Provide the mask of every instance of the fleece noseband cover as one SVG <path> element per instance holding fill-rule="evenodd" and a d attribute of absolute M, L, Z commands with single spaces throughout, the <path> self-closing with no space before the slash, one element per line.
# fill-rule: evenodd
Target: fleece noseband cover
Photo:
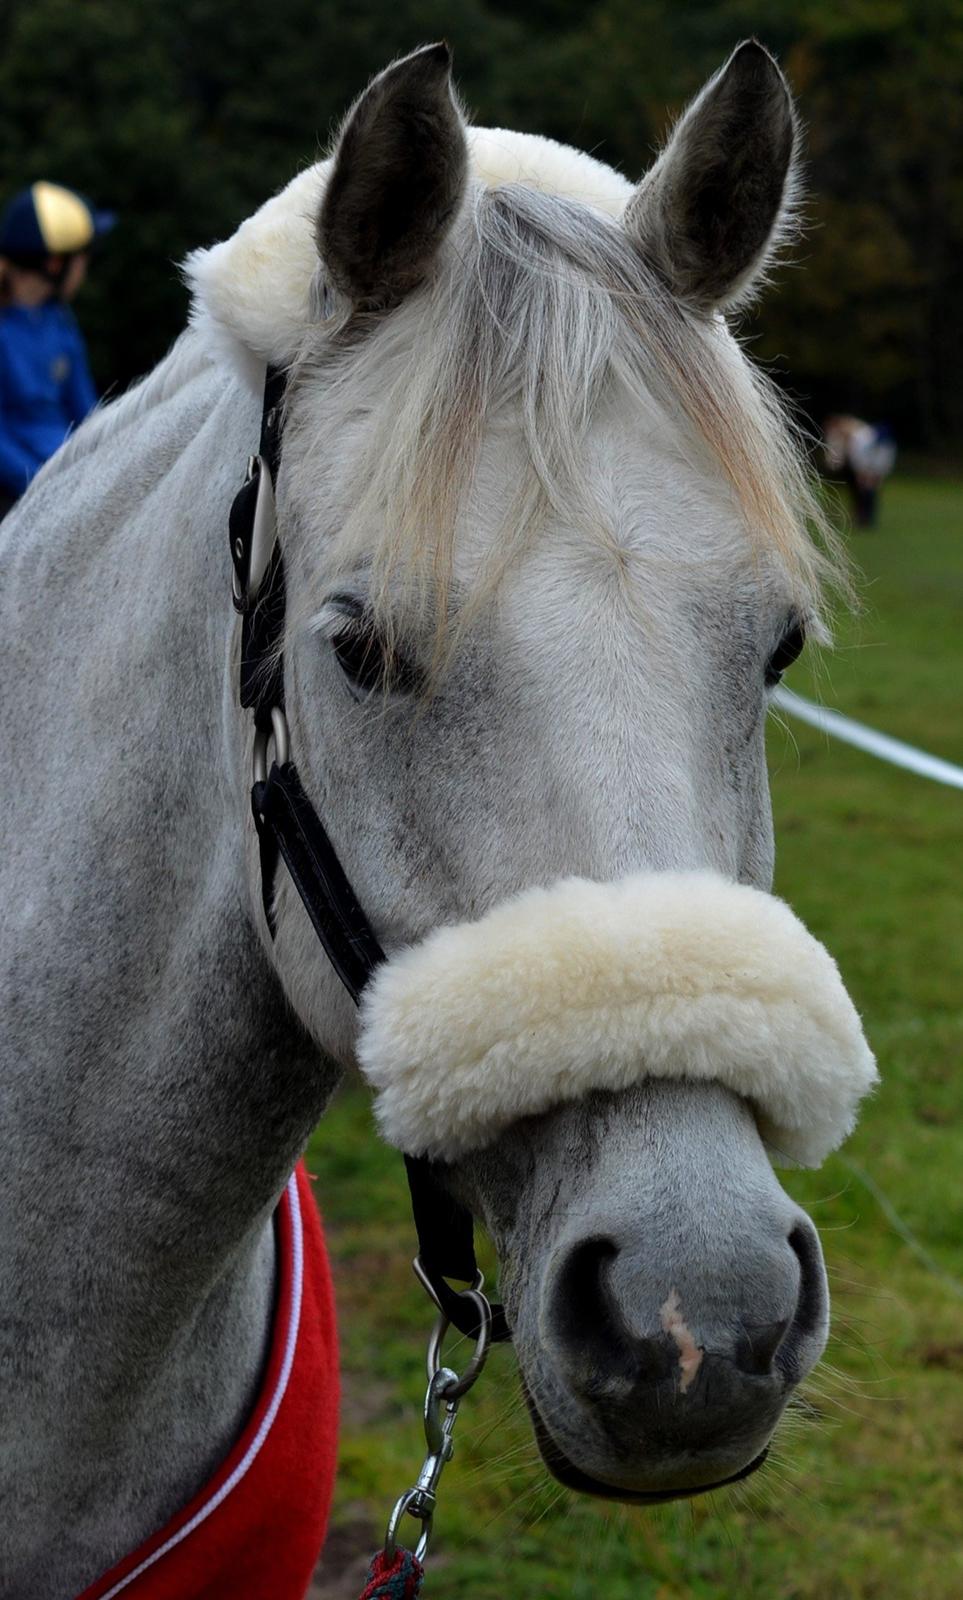
<path fill-rule="evenodd" d="M 599 1089 L 618 1090 L 649 1077 L 718 1081 L 749 1101 L 773 1159 L 815 1167 L 851 1132 L 860 1098 L 877 1082 L 875 1062 L 833 959 L 784 903 L 770 895 L 708 872 L 644 873 L 606 885 L 574 878 L 506 900 L 477 921 L 440 928 L 378 969 L 363 997 L 358 1055 L 366 1078 L 377 1092 L 377 1119 L 387 1140 L 409 1154 L 449 1160 L 491 1143 L 510 1123 Z"/>

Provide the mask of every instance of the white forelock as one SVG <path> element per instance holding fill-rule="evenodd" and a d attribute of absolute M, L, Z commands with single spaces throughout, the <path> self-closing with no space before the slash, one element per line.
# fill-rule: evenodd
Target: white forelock
<path fill-rule="evenodd" d="M 311 288 L 319 266 L 315 226 L 332 161 L 326 159 L 305 170 L 249 217 L 228 240 L 190 254 L 183 269 L 192 295 L 191 321 L 204 329 L 256 389 L 263 380 L 262 363 L 282 365 L 294 359 L 311 318 Z M 545 137 L 498 129 L 468 128 L 467 137 L 472 167 L 479 181 L 491 187 L 514 182 L 543 192 L 567 195 L 611 216 L 620 216 L 633 189 L 624 177 L 589 155 Z"/>
<path fill-rule="evenodd" d="M 363 999 L 359 1061 L 377 1095 L 377 1115 L 384 1137 L 408 1153 L 450 1159 L 486 1145 L 516 1120 L 597 1090 L 619 1090 L 650 1076 L 719 1081 L 751 1103 L 772 1158 L 814 1167 L 851 1132 L 859 1101 L 877 1081 L 875 1062 L 835 962 L 782 901 L 709 872 L 643 873 L 609 885 L 572 878 L 505 901 L 478 921 L 440 929 L 378 970 Z"/>

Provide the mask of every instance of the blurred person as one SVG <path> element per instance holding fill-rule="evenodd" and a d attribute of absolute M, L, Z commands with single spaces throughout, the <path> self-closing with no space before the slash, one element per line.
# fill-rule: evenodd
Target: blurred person
<path fill-rule="evenodd" d="M 89 414 L 97 399 L 82 335 L 69 306 L 86 277 L 90 253 L 95 241 L 114 226 L 114 214 L 94 211 L 85 199 L 70 189 L 47 182 L 37 182 L 15 195 L 0 218 L 0 516 L 5 515 L 46 460 L 60 447 L 69 432 Z"/>
<path fill-rule="evenodd" d="M 850 492 L 855 524 L 862 529 L 876 526 L 880 486 L 896 464 L 896 446 L 891 431 L 885 424 L 874 425 L 850 415 L 834 415 L 827 418 L 824 428 L 824 454 L 828 470 L 841 475 Z"/>

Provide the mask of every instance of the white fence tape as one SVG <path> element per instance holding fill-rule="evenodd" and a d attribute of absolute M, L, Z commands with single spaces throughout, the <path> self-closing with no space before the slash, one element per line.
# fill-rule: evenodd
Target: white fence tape
<path fill-rule="evenodd" d="M 941 759 L 814 703 L 783 687 L 779 687 L 773 696 L 773 702 L 779 709 L 825 733 L 852 745 L 894 765 L 955 788 L 963 789 L 963 768 Z"/>

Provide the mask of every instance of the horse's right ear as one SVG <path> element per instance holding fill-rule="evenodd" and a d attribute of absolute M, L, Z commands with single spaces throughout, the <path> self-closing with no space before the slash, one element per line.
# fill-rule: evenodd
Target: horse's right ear
<path fill-rule="evenodd" d="M 467 151 L 464 125 L 452 95 L 450 51 L 442 42 L 421 49 L 392 65 L 374 79 L 350 110 L 340 135 L 318 221 L 317 239 L 325 273 L 333 284 L 359 306 L 370 308 L 393 304 L 425 277 L 455 217 L 466 187 Z"/>
<path fill-rule="evenodd" d="M 705 312 L 743 299 L 760 280 L 791 212 L 797 122 L 788 86 L 774 59 L 754 39 L 741 44 L 682 116 L 660 158 L 642 180 L 628 204 L 623 221 L 626 229 L 678 298 Z"/>

